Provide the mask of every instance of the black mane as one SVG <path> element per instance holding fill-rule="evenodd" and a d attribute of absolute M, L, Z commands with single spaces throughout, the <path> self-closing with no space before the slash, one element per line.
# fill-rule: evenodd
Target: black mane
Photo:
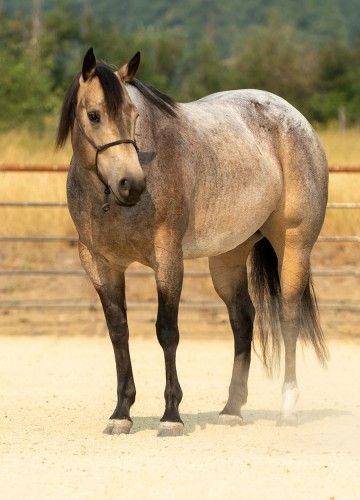
<path fill-rule="evenodd" d="M 117 115 L 123 100 L 123 92 L 113 68 L 104 63 L 100 63 L 96 65 L 95 74 L 98 78 L 102 87 L 108 112 L 113 118 Z M 79 80 L 81 73 L 78 73 L 73 80 L 66 92 L 62 107 L 56 141 L 56 147 L 62 147 L 65 143 L 69 133 L 74 124 L 78 91 L 79 87 Z M 144 83 L 136 79 L 132 79 L 129 83 L 138 89 L 145 98 L 153 105 L 163 112 L 171 116 L 176 116 L 176 111 L 177 103 L 170 97 L 158 90 L 148 83 Z"/>
<path fill-rule="evenodd" d="M 151 85 L 152 84 L 142 82 L 135 78 L 128 83 L 137 88 L 147 100 L 155 106 L 160 110 L 167 114 L 174 117 L 177 116 L 176 110 L 177 104 L 175 100 L 160 91 Z"/>

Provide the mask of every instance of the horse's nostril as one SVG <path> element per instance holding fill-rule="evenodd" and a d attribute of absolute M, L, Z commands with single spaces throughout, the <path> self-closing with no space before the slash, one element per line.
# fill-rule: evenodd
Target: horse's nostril
<path fill-rule="evenodd" d="M 125 178 L 124 178 L 119 181 L 119 187 L 120 191 L 130 191 L 130 182 Z"/>
<path fill-rule="evenodd" d="M 127 205 L 131 205 L 136 204 L 145 188 L 145 177 L 138 178 L 130 176 L 121 178 L 118 182 L 118 193 L 121 201 L 127 204 Z"/>
<path fill-rule="evenodd" d="M 123 188 L 128 189 L 129 185 L 129 181 L 125 178 L 124 178 L 120 180 L 120 186 Z"/>

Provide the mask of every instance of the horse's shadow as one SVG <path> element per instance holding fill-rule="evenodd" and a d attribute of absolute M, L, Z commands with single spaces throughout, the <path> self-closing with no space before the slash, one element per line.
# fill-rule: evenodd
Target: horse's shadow
<path fill-rule="evenodd" d="M 182 416 L 185 426 L 185 435 L 192 434 L 195 430 L 205 430 L 208 425 L 213 425 L 218 423 L 218 412 L 200 412 L 198 413 L 183 413 Z M 351 415 L 350 411 L 339 410 L 331 408 L 323 409 L 302 410 L 298 412 L 299 421 L 299 425 L 322 420 L 326 418 L 336 418 L 345 415 Z M 242 415 L 244 419 L 244 425 L 252 425 L 261 420 L 265 420 L 272 421 L 276 426 L 279 416 L 279 412 L 272 410 L 250 410 L 242 410 Z M 159 416 L 151 416 L 149 417 L 134 417 L 134 424 L 131 432 L 135 433 L 147 430 L 157 430 L 159 425 Z"/>
<path fill-rule="evenodd" d="M 185 425 L 185 434 L 189 434 L 194 432 L 198 427 L 202 430 L 206 429 L 208 424 L 216 424 L 218 417 L 218 413 L 214 412 L 200 412 L 198 413 L 182 413 L 181 416 Z M 131 433 L 135 433 L 146 430 L 157 430 L 159 426 L 159 416 L 152 416 L 150 417 L 134 417 L 134 424 L 132 428 Z"/>

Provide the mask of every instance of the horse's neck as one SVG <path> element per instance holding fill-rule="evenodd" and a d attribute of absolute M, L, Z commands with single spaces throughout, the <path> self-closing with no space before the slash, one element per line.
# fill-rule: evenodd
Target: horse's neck
<path fill-rule="evenodd" d="M 164 126 L 164 121 L 166 117 L 152 105 L 147 100 L 138 89 L 127 83 L 126 88 L 132 101 L 138 110 L 139 116 L 136 125 L 136 139 L 140 148 L 147 151 L 152 150 L 156 148 L 157 137 L 161 134 L 161 131 Z"/>
<path fill-rule="evenodd" d="M 80 199 L 89 199 L 104 200 L 104 186 L 93 169 L 89 170 L 81 167 L 74 155 L 71 160 L 68 178 L 68 189 L 70 189 L 72 195 Z"/>
<path fill-rule="evenodd" d="M 146 129 L 150 128 L 151 114 L 149 107 L 149 104 L 139 90 L 135 87 L 127 83 L 126 88 L 129 94 L 131 100 L 136 107 L 138 111 L 139 115 L 136 126 L 136 133 L 139 134 L 143 133 Z"/>

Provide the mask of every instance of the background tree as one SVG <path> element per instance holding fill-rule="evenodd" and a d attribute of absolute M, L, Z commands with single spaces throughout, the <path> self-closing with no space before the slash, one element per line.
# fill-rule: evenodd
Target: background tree
<path fill-rule="evenodd" d="M 142 53 L 142 62 L 139 73 L 140 78 L 151 83 L 180 100 L 191 100 L 216 91 L 232 88 L 255 87 L 274 92 L 289 100 L 314 122 L 325 123 L 336 119 L 340 108 L 346 112 L 349 123 L 360 122 L 360 24 L 360 0 L 304 0 L 299 8 L 297 0 L 227 0 L 223 2 L 212 0 L 184 0 L 178 3 L 171 0 L 74 0 L 2 0 L 0 7 L 0 97 L 4 113 L 0 115 L 0 127 L 5 128 L 20 123 L 40 126 L 59 109 L 62 97 L 73 76 L 80 70 L 83 55 L 89 46 L 94 46 L 97 57 L 117 66 L 126 61 L 139 49 Z"/>
<path fill-rule="evenodd" d="M 233 80 L 236 87 L 245 88 L 257 88 L 266 90 L 282 96 L 305 113 L 309 111 L 307 103 L 315 88 L 316 80 L 316 68 L 317 60 L 316 53 L 298 30 L 293 26 L 280 23 L 278 15 L 272 15 L 265 25 L 251 29 L 242 39 L 238 53 L 235 59 Z"/>

